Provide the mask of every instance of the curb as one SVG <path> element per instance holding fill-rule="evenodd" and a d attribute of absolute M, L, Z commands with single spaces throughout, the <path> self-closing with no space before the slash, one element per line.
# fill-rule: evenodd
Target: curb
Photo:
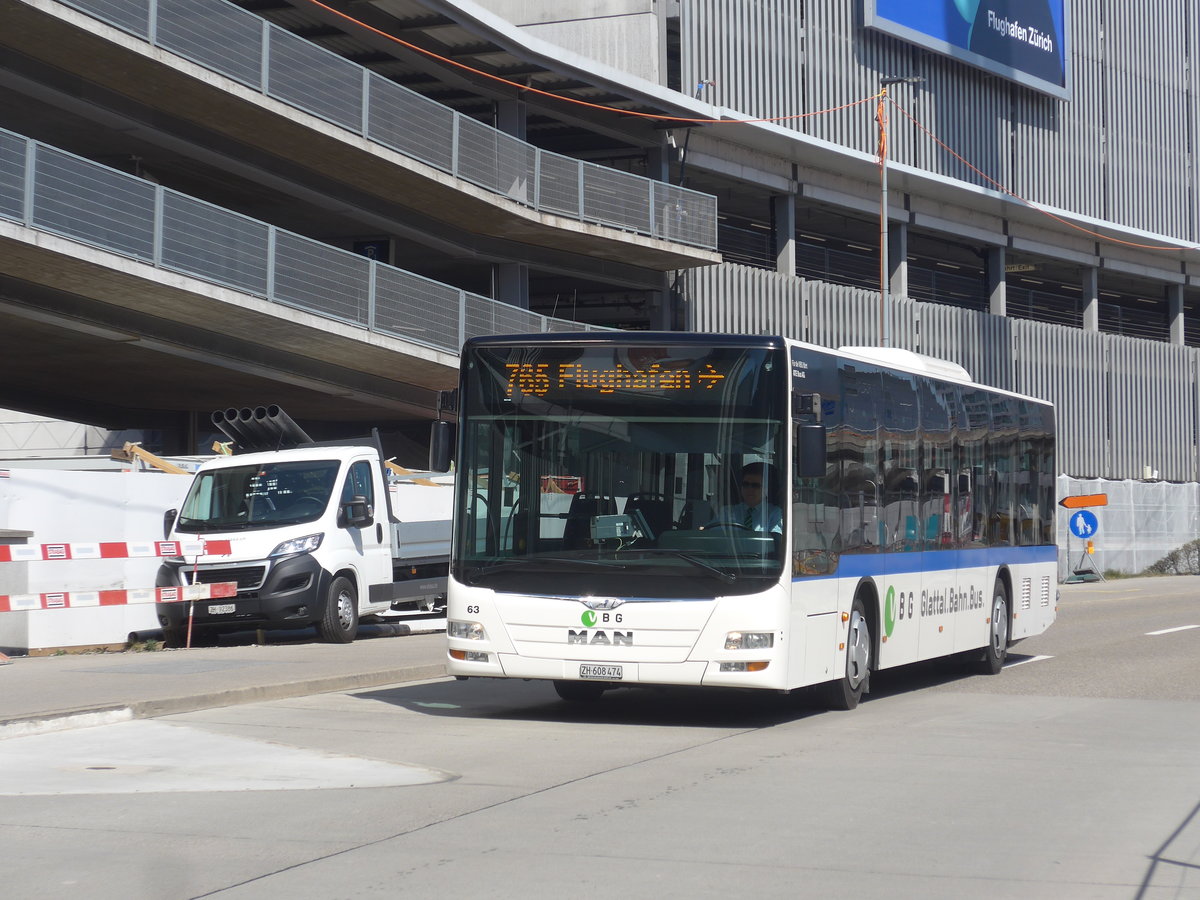
<path fill-rule="evenodd" d="M 107 724 L 134 719 L 149 718 L 242 704 L 293 698 L 321 693 L 345 691 L 442 678 L 446 676 L 445 665 L 440 663 L 363 673 L 331 676 L 271 685 L 264 685 L 170 698 L 138 701 L 127 705 L 109 705 L 17 717 L 0 722 L 0 739 Z"/>

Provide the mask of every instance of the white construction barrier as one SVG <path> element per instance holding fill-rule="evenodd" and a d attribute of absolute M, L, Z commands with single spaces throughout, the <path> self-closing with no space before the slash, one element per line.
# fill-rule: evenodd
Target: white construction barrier
<path fill-rule="evenodd" d="M 105 603 L 106 592 L 154 585 L 162 556 L 180 553 L 189 561 L 201 547 L 144 539 L 162 533 L 164 511 L 180 505 L 192 479 L 159 472 L 119 472 L 71 471 L 13 468 L 0 471 L 0 554 L 9 563 L 0 565 L 0 597 L 38 597 L 37 608 L 13 610 L 0 615 L 0 651 L 9 654 L 63 648 L 124 645 L 130 633 L 156 630 L 159 626 L 154 602 Z M 67 606 L 58 605 L 57 595 L 62 595 Z M 221 548 L 203 546 L 212 554 Z M 94 606 L 86 598 L 96 596 Z"/>

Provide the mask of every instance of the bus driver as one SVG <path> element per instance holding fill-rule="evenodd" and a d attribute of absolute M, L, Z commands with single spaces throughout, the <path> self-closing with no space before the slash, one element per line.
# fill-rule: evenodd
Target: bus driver
<path fill-rule="evenodd" d="M 752 462 L 742 468 L 739 486 L 741 501 L 723 509 L 707 527 L 738 526 L 750 531 L 778 534 L 782 533 L 782 512 L 779 506 L 772 502 L 778 491 L 778 481 L 771 466 L 763 462 Z"/>

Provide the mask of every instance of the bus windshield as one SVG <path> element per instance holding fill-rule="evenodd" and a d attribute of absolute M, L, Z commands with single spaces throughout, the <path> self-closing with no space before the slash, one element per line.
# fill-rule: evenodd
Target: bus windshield
<path fill-rule="evenodd" d="M 454 575 L 462 583 L 531 593 L 664 598 L 746 594 L 762 590 L 781 576 L 788 503 L 783 481 L 786 427 L 786 351 L 761 339 L 755 347 L 726 343 L 541 343 L 536 346 L 490 342 L 468 348 L 466 388 L 461 407 Z"/>

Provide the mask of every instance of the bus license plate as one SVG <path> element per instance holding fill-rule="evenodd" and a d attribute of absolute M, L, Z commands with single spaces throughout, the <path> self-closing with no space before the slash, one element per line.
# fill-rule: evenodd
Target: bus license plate
<path fill-rule="evenodd" d="M 216 604 L 208 606 L 208 613 L 211 615 L 230 614 L 235 612 L 236 605 L 231 603 L 229 604 Z"/>
<path fill-rule="evenodd" d="M 619 665 L 608 665 L 580 664 L 579 677 L 583 679 L 614 680 L 622 680 L 623 676 L 623 667 Z"/>

